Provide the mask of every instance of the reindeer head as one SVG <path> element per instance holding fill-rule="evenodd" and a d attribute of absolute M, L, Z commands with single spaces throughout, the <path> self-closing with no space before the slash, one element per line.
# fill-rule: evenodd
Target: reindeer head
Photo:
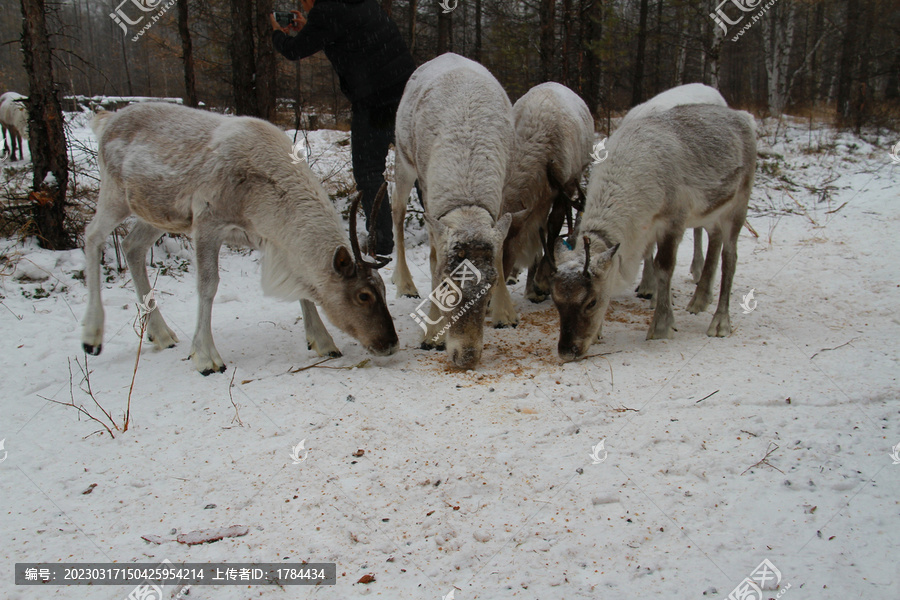
<path fill-rule="evenodd" d="M 471 368 L 480 361 L 483 343 L 483 328 L 487 304 L 498 277 L 499 256 L 511 221 L 510 215 L 506 214 L 495 223 L 489 214 L 481 208 L 466 206 L 452 211 L 439 220 L 427 215 L 432 252 L 431 259 L 433 276 L 437 286 L 429 297 L 441 310 L 443 318 L 437 327 L 447 326 L 445 337 L 446 349 L 453 363 L 460 368 Z"/>
<path fill-rule="evenodd" d="M 554 253 L 547 252 L 549 256 L 553 256 L 553 274 L 550 287 L 552 298 L 560 316 L 560 335 L 558 343 L 558 353 L 561 360 L 567 362 L 580 358 L 586 354 L 590 346 L 598 337 L 609 301 L 609 278 L 613 258 L 619 248 L 619 243 L 592 256 L 591 250 L 592 238 L 586 234 L 582 239 L 583 247 L 569 251 L 562 248 L 557 244 Z"/>
<path fill-rule="evenodd" d="M 364 259 L 360 250 L 356 227 L 356 217 L 360 195 L 351 202 L 349 230 L 352 255 L 344 245 L 338 246 L 333 255 L 331 279 L 337 284 L 331 288 L 337 290 L 336 297 L 330 297 L 323 305 L 324 312 L 335 325 L 358 340 L 371 353 L 380 356 L 393 354 L 398 349 L 398 338 L 385 298 L 385 286 L 377 270 L 389 262 L 390 258 L 374 257 L 372 261 Z M 376 197 L 372 213 L 376 215 L 386 189 L 384 184 Z M 372 217 L 371 222 L 373 227 L 376 220 Z"/>

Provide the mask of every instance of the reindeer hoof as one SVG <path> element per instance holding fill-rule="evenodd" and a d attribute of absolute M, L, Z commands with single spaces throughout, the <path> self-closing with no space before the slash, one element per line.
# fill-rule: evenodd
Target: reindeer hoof
<path fill-rule="evenodd" d="M 86 353 L 93 356 L 97 356 L 101 353 L 102 349 L 102 344 L 95 346 L 88 344 L 83 344 L 83 348 Z"/>
<path fill-rule="evenodd" d="M 420 346 L 420 349 L 425 350 L 433 350 L 444 351 L 446 347 L 444 343 L 433 344 L 425 341 L 423 341 Z"/>
<path fill-rule="evenodd" d="M 408 293 L 406 294 L 401 294 L 402 297 L 412 298 L 419 299 L 420 297 L 417 293 L 415 294 Z"/>
<path fill-rule="evenodd" d="M 332 358 L 338 358 L 342 356 L 342 354 L 339 350 L 330 351 L 327 355 Z"/>
<path fill-rule="evenodd" d="M 202 376 L 207 376 L 213 373 L 217 372 L 222 373 L 226 371 L 227 367 L 223 365 L 217 369 L 206 369 L 200 372 Z"/>
<path fill-rule="evenodd" d="M 637 297 L 644 299 L 652 299 L 653 295 L 652 292 L 641 292 L 636 290 L 637 293 Z"/>
<path fill-rule="evenodd" d="M 499 322 L 494 325 L 495 330 L 496 329 L 517 328 L 517 322 L 509 322 L 511 323 L 503 322 Z"/>

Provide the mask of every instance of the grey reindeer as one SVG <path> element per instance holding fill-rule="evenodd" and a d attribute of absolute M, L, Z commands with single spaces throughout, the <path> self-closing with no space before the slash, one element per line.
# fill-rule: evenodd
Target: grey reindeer
<path fill-rule="evenodd" d="M 608 140 L 609 158 L 593 168 L 574 250 L 568 250 L 557 244 L 551 293 L 562 322 L 557 350 L 563 362 L 581 358 L 600 336 L 610 297 L 632 283 L 647 246 L 654 242 L 659 246 L 655 259 L 656 284 L 654 292 L 655 311 L 646 339 L 670 338 L 675 329 L 670 290 L 677 249 L 686 227 L 704 227 L 710 234 L 709 248 L 698 284 L 687 309 L 692 313 L 704 312 L 712 298 L 713 277 L 722 253 L 722 279 L 718 305 L 706 334 L 710 336 L 728 336 L 732 331 L 729 313 L 730 294 L 737 261 L 737 239 L 746 216 L 756 165 L 756 134 L 754 117 L 748 113 L 713 105 L 685 105 L 624 123 Z"/>
<path fill-rule="evenodd" d="M 101 247 L 114 228 L 132 214 L 139 218 L 124 241 L 125 254 L 139 300 L 151 291 L 145 261 L 148 249 L 164 232 L 190 234 L 195 246 L 199 304 L 198 318 L 191 351 L 194 367 L 204 375 L 225 370 L 225 364 L 213 342 L 211 327 L 212 304 L 219 283 L 218 255 L 222 243 L 254 247 L 262 250 L 262 286 L 264 293 L 288 300 L 300 300 L 308 346 L 320 355 L 341 355 L 315 309 L 318 303 L 337 327 L 359 340 L 368 351 L 379 356 L 395 353 L 399 342 L 386 304 L 384 284 L 376 270 L 385 260 L 368 261 L 361 256 L 355 230 L 355 210 L 351 210 L 351 240 L 346 234 L 340 216 L 305 162 L 293 164 L 290 142 L 281 130 L 266 121 L 247 117 L 228 117 L 200 110 L 159 103 L 141 103 L 113 113 L 99 113 L 91 123 L 99 141 L 100 190 L 96 214 L 86 229 L 85 246 L 88 307 L 83 323 L 82 340 L 85 351 L 96 356 L 102 349 L 104 314 L 101 299 L 100 269 Z M 148 338 L 159 348 L 172 347 L 178 340 L 158 310 L 151 311 L 147 323 Z"/>
<path fill-rule="evenodd" d="M 425 348 L 445 347 L 454 365 L 461 368 L 471 368 L 481 360 L 485 312 L 489 297 L 502 272 L 502 246 L 511 221 L 509 214 L 498 219 L 514 133 L 509 99 L 497 80 L 482 65 L 448 52 L 420 66 L 411 76 L 399 105 L 396 122 L 395 192 L 391 202 L 397 249 L 397 263 L 393 277 L 399 295 L 419 297 L 406 262 L 403 224 L 410 191 L 417 178 L 424 197 L 425 218 L 429 234 L 432 287 L 436 291 L 465 263 L 473 266 L 481 276 L 478 285 L 463 287 L 444 308 L 454 309 L 444 313 L 432 300 L 422 344 Z"/>

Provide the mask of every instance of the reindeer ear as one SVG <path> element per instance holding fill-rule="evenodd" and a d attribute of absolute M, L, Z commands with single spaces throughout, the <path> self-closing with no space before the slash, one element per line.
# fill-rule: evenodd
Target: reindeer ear
<path fill-rule="evenodd" d="M 505 240 L 511 229 L 511 225 L 516 221 L 516 215 L 520 215 L 521 211 L 515 214 L 509 213 L 504 214 L 500 219 L 498 219 L 494 227 L 495 232 L 498 234 L 501 241 Z"/>
<path fill-rule="evenodd" d="M 504 238 L 511 238 L 516 236 L 523 226 L 531 211 L 528 209 L 524 209 L 513 213 L 506 213 L 511 219 L 509 227 L 504 237 Z M 499 229 L 500 223 L 502 220 L 502 216 L 495 227 Z"/>
<path fill-rule="evenodd" d="M 333 257 L 333 268 L 335 272 L 345 278 L 353 277 L 356 273 L 356 264 L 349 250 L 344 246 L 339 246 L 336 250 Z"/>
<path fill-rule="evenodd" d="M 617 244 L 595 257 L 591 259 L 591 263 L 590 267 L 591 271 L 596 272 L 604 273 L 610 270 L 612 266 L 612 261 L 620 246 L 618 242 Z"/>

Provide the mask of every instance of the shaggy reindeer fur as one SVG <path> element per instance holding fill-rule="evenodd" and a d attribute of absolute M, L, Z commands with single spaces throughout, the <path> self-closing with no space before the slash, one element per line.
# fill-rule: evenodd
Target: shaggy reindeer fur
<path fill-rule="evenodd" d="M 26 98 L 15 92 L 6 92 L 0 96 L 0 124 L 2 128 L 4 151 L 9 151 L 11 145 L 10 160 L 16 161 L 16 148 L 18 144 L 19 159 L 24 159 L 23 138 L 28 140 L 28 117 L 26 108 L 23 102 Z M 7 133 L 9 137 L 9 145 L 7 141 Z"/>
<path fill-rule="evenodd" d="M 720 93 L 715 88 L 697 83 L 691 83 L 666 90 L 649 100 L 631 109 L 623 119 L 622 125 L 629 120 L 663 112 L 676 106 L 688 104 L 710 104 L 727 107 L 727 103 Z M 645 253 L 641 280 L 636 290 L 638 297 L 650 298 L 656 286 L 656 275 L 653 265 L 653 250 L 656 244 L 651 244 Z M 702 242 L 702 228 L 695 228 L 693 232 L 693 257 L 690 269 L 694 282 L 699 282 L 704 261 Z"/>
<path fill-rule="evenodd" d="M 656 242 L 657 302 L 647 339 L 670 338 L 674 323 L 670 299 L 670 285 L 677 247 L 686 227 L 704 227 L 710 234 L 710 246 L 699 282 L 687 310 L 693 313 L 704 311 L 712 298 L 712 281 L 721 249 L 723 259 L 721 291 L 717 308 L 706 334 L 712 336 L 730 335 L 729 299 L 737 259 L 737 239 L 745 218 L 755 170 L 756 156 L 755 121 L 750 114 L 712 105 L 686 105 L 625 123 L 608 139 L 609 159 L 593 168 L 575 250 L 566 252 L 557 247 L 558 270 L 553 279 L 552 296 L 560 314 L 561 328 L 558 350 L 562 361 L 583 357 L 590 345 L 599 338 L 610 296 L 632 282 L 647 245 Z"/>
<path fill-rule="evenodd" d="M 392 281 L 398 285 L 398 295 L 419 296 L 406 265 L 403 225 L 408 196 L 417 177 L 422 192 L 431 249 L 432 286 L 434 290 L 466 259 L 478 269 L 483 279 L 479 285 L 463 289 L 459 305 L 468 308 L 443 315 L 433 300 L 422 347 L 440 346 L 443 338 L 453 363 L 462 368 L 474 366 L 481 358 L 485 310 L 488 296 L 480 288 L 496 285 L 501 269 L 502 245 L 512 217 L 506 215 L 497 221 L 514 136 L 510 102 L 499 83 L 482 65 L 448 52 L 422 65 L 411 76 L 399 105 L 396 121 L 396 187 L 392 202 L 398 262 Z M 449 321 L 453 324 L 447 331 L 440 332 Z"/>
<path fill-rule="evenodd" d="M 283 132 L 266 121 L 243 117 L 229 117 L 168 104 L 144 103 L 95 117 L 92 126 L 99 139 L 100 192 L 96 215 L 85 232 L 86 280 L 89 296 L 82 337 L 86 352 L 100 354 L 104 316 L 100 296 L 100 247 L 114 228 L 132 213 L 140 218 L 124 241 L 126 256 L 139 299 L 151 291 L 145 264 L 146 251 L 165 232 L 190 234 L 195 242 L 200 310 L 191 355 L 196 369 L 204 374 L 226 369 L 213 341 L 211 331 L 211 307 L 218 284 L 218 253 L 222 243 L 259 247 L 262 251 L 262 288 L 268 294 L 301 302 L 308 344 L 321 355 L 340 355 L 312 303 L 320 304 L 334 324 L 357 339 L 373 354 L 390 354 L 397 349 L 397 337 L 384 300 L 384 287 L 378 273 L 354 260 L 341 219 L 326 194 L 305 163 L 292 164 L 290 142 Z M 157 309 L 150 312 L 147 335 L 159 347 L 170 347 L 178 340 Z"/>
<path fill-rule="evenodd" d="M 512 222 L 503 247 L 503 277 L 499 278 L 490 309 L 494 327 L 517 326 L 518 318 L 506 284 L 506 278 L 515 269 L 529 268 L 525 296 L 536 303 L 544 298 L 534 287 L 534 278 L 541 252 L 540 230 L 548 230 L 548 217 L 555 199 L 560 193 L 573 194 L 583 171 L 589 162 L 593 135 L 593 120 L 585 103 L 571 89 L 553 82 L 534 86 L 512 106 L 516 137 L 508 178 L 504 187 L 501 213 L 512 213 Z"/>

